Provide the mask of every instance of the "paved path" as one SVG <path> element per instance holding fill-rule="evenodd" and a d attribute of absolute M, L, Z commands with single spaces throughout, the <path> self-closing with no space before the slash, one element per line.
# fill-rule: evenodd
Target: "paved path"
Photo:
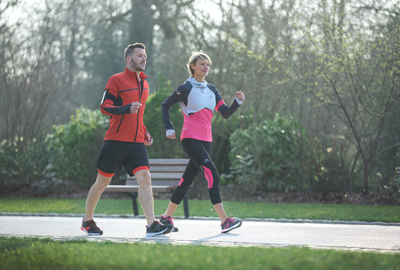
<path fill-rule="evenodd" d="M 330 224 L 296 223 L 263 222 L 257 221 L 244 221 L 242 227 L 225 234 L 220 234 L 219 220 L 175 219 L 175 225 L 181 230 L 166 235 L 151 237 L 145 237 L 145 220 L 141 218 L 94 218 L 98 225 L 105 233 L 101 236 L 88 236 L 80 230 L 81 217 L 0 216 L 0 235 L 22 237 L 27 236 L 50 237 L 54 239 L 65 240 L 80 239 L 85 238 L 89 240 L 98 241 L 110 240 L 114 242 L 142 242 L 184 245 L 189 244 L 200 244 L 220 246 L 231 246 L 235 245 L 246 246 L 280 247 L 297 246 L 316 248 L 343 249 L 352 250 L 370 250 L 384 252 L 400 252 L 400 226 L 364 225 Z"/>

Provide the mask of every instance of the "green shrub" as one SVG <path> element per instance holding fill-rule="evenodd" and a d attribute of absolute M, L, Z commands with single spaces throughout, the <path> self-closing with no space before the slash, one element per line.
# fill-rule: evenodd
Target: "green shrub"
<path fill-rule="evenodd" d="M 97 173 L 95 166 L 101 147 L 105 133 L 109 125 L 108 116 L 101 114 L 100 110 L 91 111 L 82 107 L 76 111 L 76 116 L 71 116 L 71 120 L 68 124 L 53 126 L 52 132 L 48 137 L 49 147 L 52 152 L 51 159 L 52 170 L 56 173 L 58 177 L 64 180 L 71 180 L 75 181 L 84 187 L 88 187 L 95 181 Z"/>
<path fill-rule="evenodd" d="M 167 82 L 164 76 L 161 76 L 159 81 L 160 87 L 158 91 L 151 95 L 149 97 L 146 103 L 146 107 L 144 115 L 144 123 L 146 126 L 147 130 L 153 138 L 153 145 L 147 147 L 149 158 L 187 158 L 180 144 L 180 135 L 183 124 L 183 116 L 179 104 L 176 104 L 170 108 L 170 117 L 174 125 L 176 135 L 176 139 L 173 140 L 166 138 L 166 132 L 162 118 L 161 107 L 162 102 L 171 94 L 173 90 L 169 81 Z"/>
<path fill-rule="evenodd" d="M 231 171 L 229 175 L 223 175 L 224 178 L 233 179 L 237 183 L 242 184 L 244 189 L 248 192 L 253 192 L 257 190 L 270 191 L 309 190 L 312 182 L 318 179 L 318 166 L 317 160 L 321 160 L 322 157 L 315 144 L 306 137 L 304 129 L 300 129 L 298 122 L 293 116 L 285 117 L 276 114 L 273 119 L 266 119 L 259 124 L 255 123 L 251 124 L 246 128 L 237 129 L 230 137 L 230 144 L 231 150 L 229 154 L 229 159 L 231 163 Z"/>
<path fill-rule="evenodd" d="M 383 183 L 381 175 L 378 175 L 377 192 L 378 194 L 388 196 L 386 197 L 393 198 L 399 198 L 400 196 L 400 167 L 396 167 L 393 175 L 391 180 L 386 184 Z"/>
<path fill-rule="evenodd" d="M 226 174 L 229 174 L 229 168 L 231 167 L 231 163 L 229 159 L 229 154 L 231 151 L 231 146 L 229 138 L 232 133 L 239 129 L 245 129 L 249 127 L 252 123 L 257 122 L 257 118 L 264 119 L 268 117 L 266 113 L 255 113 L 253 107 L 246 111 L 242 111 L 242 107 L 228 119 L 224 119 L 219 113 L 214 113 L 214 116 L 212 120 L 212 131 L 213 141 L 210 153 L 210 155 L 221 176 L 222 183 L 226 183 L 233 178 L 225 178 Z"/>
<path fill-rule="evenodd" d="M 9 190 L 15 188 L 20 188 L 24 185 L 34 189 L 37 192 L 41 193 L 46 191 L 51 185 L 56 180 L 49 170 L 49 165 L 50 153 L 47 148 L 47 143 L 44 135 L 39 135 L 38 137 L 30 141 L 24 140 L 22 137 L 16 138 L 12 141 L 3 140 L 0 144 L 0 182 L 1 188 Z"/>

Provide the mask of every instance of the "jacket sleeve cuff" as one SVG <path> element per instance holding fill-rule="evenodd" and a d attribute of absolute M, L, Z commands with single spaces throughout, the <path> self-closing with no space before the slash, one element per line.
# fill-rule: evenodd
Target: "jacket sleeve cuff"
<path fill-rule="evenodd" d="M 243 101 L 238 99 L 239 98 L 235 97 L 236 102 L 240 105 L 242 105 Z"/>

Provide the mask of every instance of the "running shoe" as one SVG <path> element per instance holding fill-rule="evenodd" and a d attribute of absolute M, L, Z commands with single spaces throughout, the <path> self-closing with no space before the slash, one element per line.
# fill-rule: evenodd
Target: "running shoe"
<path fill-rule="evenodd" d="M 85 232 L 86 234 L 91 235 L 102 235 L 103 233 L 103 232 L 96 224 L 93 220 L 93 219 L 86 221 L 83 218 L 82 223 L 81 230 Z"/>
<path fill-rule="evenodd" d="M 161 215 L 161 217 L 160 221 L 163 225 L 167 225 L 171 224 L 173 227 L 172 233 L 173 232 L 178 232 L 179 230 L 178 228 L 174 226 L 174 218 L 170 217 L 166 217 L 163 215 Z"/>
<path fill-rule="evenodd" d="M 173 228 L 173 226 L 172 224 L 164 225 L 158 221 L 154 221 L 150 226 L 146 225 L 146 236 L 149 237 L 155 236 L 158 235 L 170 233 Z"/>
<path fill-rule="evenodd" d="M 223 224 L 221 226 L 221 233 L 226 233 L 234 229 L 238 228 L 242 225 L 242 221 L 239 219 L 232 217 L 231 218 L 227 218 Z"/>

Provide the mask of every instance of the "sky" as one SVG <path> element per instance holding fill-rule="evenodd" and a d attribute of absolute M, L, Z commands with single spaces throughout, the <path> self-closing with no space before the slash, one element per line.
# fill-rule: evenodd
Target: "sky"
<path fill-rule="evenodd" d="M 23 19 L 25 15 L 23 13 L 20 9 L 21 6 L 29 10 L 29 6 L 36 5 L 43 5 L 43 1 L 37 0 L 21 0 L 20 4 L 17 7 L 13 8 L 6 13 L 6 19 L 7 17 L 9 23 L 12 24 L 16 23 L 19 19 Z M 217 5 L 213 3 L 208 0 L 196 0 L 194 4 L 196 8 L 202 9 L 208 11 L 211 16 L 214 20 L 219 21 L 221 20 L 222 15 Z M 2 1 L 0 1 L 0 9 L 5 7 L 6 3 Z"/>

